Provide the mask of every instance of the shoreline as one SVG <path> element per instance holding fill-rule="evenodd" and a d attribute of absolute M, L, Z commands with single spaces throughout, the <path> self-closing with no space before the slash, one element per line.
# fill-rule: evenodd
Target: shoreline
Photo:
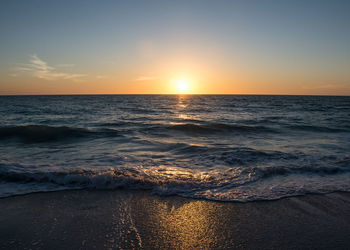
<path fill-rule="evenodd" d="M 205 198 L 187 197 L 175 194 L 173 195 L 163 195 L 154 193 L 150 190 L 144 189 L 128 189 L 124 188 L 108 189 L 94 189 L 84 188 L 80 189 L 66 189 L 46 191 L 38 191 L 27 193 L 14 194 L 9 196 L 0 197 L 0 202 L 5 199 L 10 199 L 16 197 L 29 196 L 31 195 L 62 192 L 74 192 L 78 191 L 85 192 L 83 191 L 90 192 L 143 192 L 147 193 L 151 196 L 155 196 L 161 198 L 161 197 L 166 198 L 177 197 L 183 199 L 204 201 L 220 203 L 236 203 L 243 204 L 248 203 L 271 202 L 287 199 L 304 197 L 313 196 L 322 196 L 335 194 L 339 194 L 350 195 L 350 191 L 337 191 L 322 193 L 310 193 L 286 196 L 274 199 L 266 199 L 247 201 L 233 200 L 235 201 L 219 200 Z"/>
<path fill-rule="evenodd" d="M 175 196 L 157 196 L 148 191 L 112 190 L 65 190 L 51 192 L 27 194 L 0 199 L 0 249 L 93 249 L 124 248 L 191 249 L 197 248 L 214 249 L 296 249 L 345 249 L 350 247 L 350 192 L 337 192 L 326 194 L 311 194 L 303 196 L 289 197 L 271 201 L 235 202 L 225 202 L 186 198 Z"/>

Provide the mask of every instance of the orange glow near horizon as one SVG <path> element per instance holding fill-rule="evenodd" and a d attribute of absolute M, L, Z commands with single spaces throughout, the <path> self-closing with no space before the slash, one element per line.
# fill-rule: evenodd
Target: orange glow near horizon
<path fill-rule="evenodd" d="M 164 69 L 159 66 L 159 70 L 155 70 L 153 74 L 147 75 L 143 78 L 138 78 L 139 72 L 126 72 L 120 75 L 109 74 L 104 78 L 97 78 L 92 76 L 88 76 L 80 80 L 73 81 L 69 79 L 59 80 L 52 80 L 38 79 L 30 75 L 26 75 L 14 77 L 7 76 L 2 79 L 6 80 L 0 84 L 0 95 L 23 95 L 68 94 L 179 94 L 183 95 L 188 94 L 271 94 L 322 95 L 349 95 L 350 91 L 349 87 L 345 85 L 333 84 L 329 79 L 325 79 L 322 85 L 316 83 L 318 79 L 310 79 L 303 81 L 305 77 L 289 77 L 287 81 L 285 77 L 276 75 L 272 76 L 267 74 L 261 75 L 250 75 L 236 67 L 236 71 L 229 74 L 219 69 L 209 68 L 198 64 L 197 68 L 192 65 L 186 65 L 187 67 L 176 65 L 164 65 Z"/>
<path fill-rule="evenodd" d="M 101 69 L 101 74 L 94 68 L 89 69 L 91 73 L 87 74 L 83 71 L 76 71 L 82 75 L 72 79 L 75 75 L 69 75 L 65 68 L 48 71 L 44 71 L 46 77 L 51 74 L 49 79 L 42 78 L 43 72 L 37 69 L 33 62 L 28 62 L 33 64 L 30 72 L 26 71 L 21 74 L 14 76 L 7 75 L 0 78 L 0 95 L 53 94 L 139 94 L 173 94 L 177 95 L 196 94 L 266 94 L 323 95 L 350 95 L 350 87 L 345 84 L 340 84 L 336 82 L 344 82 L 344 79 L 325 74 L 317 76 L 305 74 L 289 74 L 283 71 L 271 73 L 266 67 L 248 69 L 242 64 L 232 62 L 230 66 L 225 65 L 219 57 L 219 52 L 209 57 L 208 55 L 190 51 L 183 55 L 169 55 L 158 62 L 137 67 L 130 67 L 120 68 L 111 64 Z M 37 58 L 42 63 L 51 67 L 54 63 L 38 56 L 33 59 Z M 60 74 L 59 70 L 65 74 Z"/>

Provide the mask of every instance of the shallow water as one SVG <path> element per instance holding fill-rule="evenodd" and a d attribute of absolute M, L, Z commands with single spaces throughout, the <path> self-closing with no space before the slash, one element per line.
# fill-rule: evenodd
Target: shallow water
<path fill-rule="evenodd" d="M 0 97 L 0 197 L 40 191 L 89 188 L 104 189 L 126 188 L 131 189 L 149 189 L 158 194 L 231 201 L 246 201 L 272 199 L 309 193 L 324 193 L 336 191 L 350 191 L 350 97 L 286 96 L 248 96 L 196 95 L 192 96 L 160 95 L 108 95 L 104 96 L 18 96 Z"/>

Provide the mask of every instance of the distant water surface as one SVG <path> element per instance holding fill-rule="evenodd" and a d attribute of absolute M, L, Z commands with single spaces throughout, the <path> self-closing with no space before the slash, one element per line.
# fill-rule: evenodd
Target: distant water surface
<path fill-rule="evenodd" d="M 182 96 L 170 95 L 108 95 L 100 96 L 0 96 L 0 197 L 26 193 L 67 189 L 115 189 L 119 188 L 152 190 L 156 194 L 181 196 L 226 201 L 242 201 L 267 200 L 309 193 L 324 193 L 336 191 L 350 191 L 350 97 L 304 96 L 239 96 L 205 95 Z"/>

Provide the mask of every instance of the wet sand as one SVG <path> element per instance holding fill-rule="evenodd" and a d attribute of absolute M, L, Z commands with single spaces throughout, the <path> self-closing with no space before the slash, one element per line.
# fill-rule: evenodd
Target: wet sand
<path fill-rule="evenodd" d="M 104 249 L 115 248 L 128 249 L 132 248 L 151 249 L 350 249 L 350 193 L 335 193 L 324 195 L 309 195 L 278 200 L 243 203 L 219 202 L 190 199 L 173 196 L 165 197 L 156 196 L 144 191 L 90 191 L 83 190 L 79 191 L 66 191 L 32 194 L 0 199 L 0 249 Z"/>

